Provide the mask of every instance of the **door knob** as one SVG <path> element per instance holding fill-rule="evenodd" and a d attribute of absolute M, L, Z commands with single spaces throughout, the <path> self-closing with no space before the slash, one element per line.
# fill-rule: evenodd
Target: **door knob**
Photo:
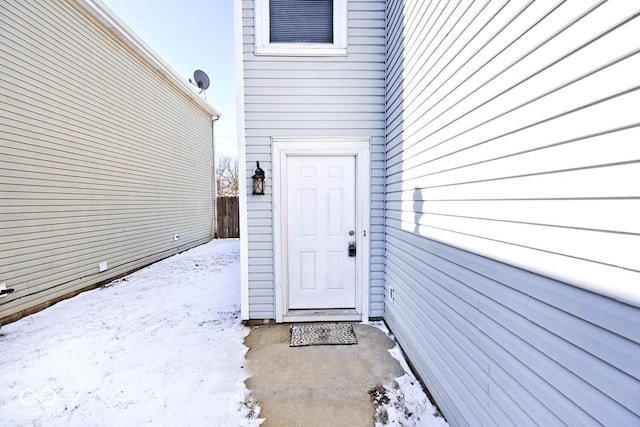
<path fill-rule="evenodd" d="M 348 251 L 349 257 L 355 257 L 356 255 L 356 246 L 354 241 L 350 241 L 348 247 Z"/>

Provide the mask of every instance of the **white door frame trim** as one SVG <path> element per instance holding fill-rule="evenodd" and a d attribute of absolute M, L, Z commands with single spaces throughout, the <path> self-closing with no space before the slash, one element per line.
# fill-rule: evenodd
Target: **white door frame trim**
<path fill-rule="evenodd" d="M 285 272 L 289 270 L 286 256 L 287 250 L 285 238 L 287 229 L 285 210 L 286 206 L 287 173 L 286 175 L 287 155 L 354 155 L 356 160 L 356 221 L 357 225 L 356 240 L 359 255 L 356 260 L 356 309 L 354 314 L 342 313 L 312 312 L 295 315 L 295 321 L 350 320 L 369 320 L 369 301 L 370 285 L 369 281 L 370 255 L 370 138 L 277 138 L 272 138 L 273 180 L 274 262 L 275 312 L 276 322 L 280 323 L 286 321 L 293 320 L 288 312 L 288 296 Z"/>

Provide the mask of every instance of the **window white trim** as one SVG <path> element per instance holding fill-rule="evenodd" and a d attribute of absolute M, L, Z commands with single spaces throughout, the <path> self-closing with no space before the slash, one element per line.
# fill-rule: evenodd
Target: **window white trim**
<path fill-rule="evenodd" d="M 305 56 L 341 56 L 347 54 L 347 0 L 333 0 L 333 44 L 297 43 L 270 43 L 270 39 L 269 0 L 255 0 L 255 55 L 262 55 Z"/>

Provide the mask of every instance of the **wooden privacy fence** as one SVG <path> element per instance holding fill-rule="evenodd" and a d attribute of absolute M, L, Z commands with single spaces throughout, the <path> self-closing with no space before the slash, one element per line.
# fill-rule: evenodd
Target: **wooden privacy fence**
<path fill-rule="evenodd" d="M 239 204 L 238 197 L 217 197 L 217 238 L 239 238 Z"/>

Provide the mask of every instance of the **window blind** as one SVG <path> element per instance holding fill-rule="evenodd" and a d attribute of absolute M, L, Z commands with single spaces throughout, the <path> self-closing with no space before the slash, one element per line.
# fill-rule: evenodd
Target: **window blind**
<path fill-rule="evenodd" d="M 270 38 L 270 43 L 333 43 L 333 0 L 269 0 Z"/>

